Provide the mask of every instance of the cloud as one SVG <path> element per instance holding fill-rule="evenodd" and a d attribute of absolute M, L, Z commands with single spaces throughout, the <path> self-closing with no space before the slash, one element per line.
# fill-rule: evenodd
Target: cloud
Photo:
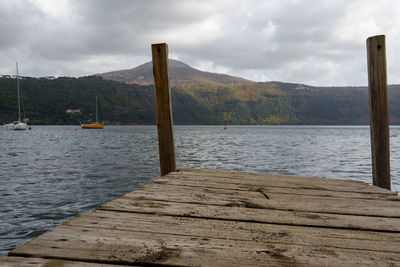
<path fill-rule="evenodd" d="M 78 76 L 134 67 L 151 59 L 150 44 L 158 42 L 168 42 L 170 54 L 188 64 L 206 71 L 217 71 L 255 80 L 278 80 L 320 85 L 366 85 L 366 60 L 365 41 L 368 36 L 387 33 L 389 83 L 400 83 L 398 58 L 400 52 L 399 19 L 400 8 L 396 0 L 384 0 L 380 1 L 364 0 L 349 1 L 343 0 L 279 0 L 263 1 L 249 0 L 213 1 L 178 0 L 165 1 L 127 0 L 56 0 L 0 0 L 0 58 L 0 73 L 13 73 L 13 66 L 19 61 L 22 75 L 41 76 L 55 75 Z"/>

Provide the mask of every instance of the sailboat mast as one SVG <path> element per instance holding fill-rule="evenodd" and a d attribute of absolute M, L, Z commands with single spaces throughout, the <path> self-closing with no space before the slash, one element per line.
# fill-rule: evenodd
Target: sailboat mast
<path fill-rule="evenodd" d="M 18 119 L 19 123 L 21 121 L 21 117 L 20 102 L 20 95 L 19 80 L 18 65 L 17 61 L 16 63 L 16 67 L 17 75 L 16 77 L 17 81 L 17 90 L 18 106 Z"/>
<path fill-rule="evenodd" d="M 98 108 L 97 95 L 96 98 L 96 124 L 98 124 Z"/>

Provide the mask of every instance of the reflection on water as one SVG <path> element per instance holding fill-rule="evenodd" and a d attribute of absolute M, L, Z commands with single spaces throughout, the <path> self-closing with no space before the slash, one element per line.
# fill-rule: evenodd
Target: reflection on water
<path fill-rule="evenodd" d="M 143 126 L 136 130 L 131 126 L 121 126 L 107 127 L 103 130 L 82 130 L 74 131 L 75 126 L 35 126 L 32 131 L 18 132 L 0 131 L 0 136 L 2 145 L 0 153 L 0 215 L 0 254 L 4 255 L 10 250 L 70 218 L 135 189 L 159 176 L 156 126 Z M 371 182 L 370 144 L 369 127 L 317 127 L 303 126 L 289 127 L 229 126 L 227 130 L 220 126 L 176 126 L 175 131 L 175 139 L 177 158 L 177 166 L 186 167 L 233 170 L 279 174 L 311 176 L 351 179 Z M 392 185 L 394 191 L 400 192 L 400 127 L 391 127 L 391 151 Z"/>

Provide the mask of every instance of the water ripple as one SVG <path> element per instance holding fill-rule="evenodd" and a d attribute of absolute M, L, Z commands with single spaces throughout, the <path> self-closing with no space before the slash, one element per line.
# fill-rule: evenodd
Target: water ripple
<path fill-rule="evenodd" d="M 108 127 L 100 131 L 82 130 L 74 131 L 75 126 L 35 126 L 32 131 L 20 132 L 0 131 L 2 146 L 0 153 L 0 175 L 2 182 L 0 186 L 0 255 L 4 255 L 10 250 L 18 246 L 68 219 L 137 188 L 160 176 L 159 175 L 157 135 L 155 126 L 142 126 L 136 131 L 129 127 Z M 371 168 L 369 127 L 308 127 L 304 126 L 288 127 L 229 126 L 225 131 L 222 126 L 179 126 L 174 128 L 177 159 L 177 166 L 267 173 L 352 179 L 371 182 Z M 400 191 L 400 127 L 391 127 L 392 186 L 395 191 Z"/>

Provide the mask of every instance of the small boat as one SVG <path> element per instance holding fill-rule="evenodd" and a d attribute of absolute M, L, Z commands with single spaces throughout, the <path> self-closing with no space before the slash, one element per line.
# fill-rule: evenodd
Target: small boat
<path fill-rule="evenodd" d="M 17 74 L 16 78 L 17 82 L 17 89 L 18 107 L 18 120 L 11 123 L 7 124 L 4 125 L 7 130 L 26 130 L 27 128 L 27 123 L 28 119 L 23 119 L 25 120 L 21 121 L 21 114 L 20 95 L 19 78 L 18 69 L 18 65 L 16 62 L 16 68 Z"/>
<path fill-rule="evenodd" d="M 86 129 L 102 129 L 104 128 L 104 124 L 97 123 L 93 123 L 91 124 L 83 124 L 82 123 L 81 128 Z"/>
<path fill-rule="evenodd" d="M 4 125 L 7 130 L 26 130 L 27 128 L 27 124 L 23 122 L 19 121 L 14 121 L 14 122 Z"/>
<path fill-rule="evenodd" d="M 81 124 L 81 128 L 86 129 L 102 129 L 104 128 L 104 124 L 99 123 L 98 120 L 98 106 L 97 95 L 96 97 L 96 121 L 95 123 L 87 124 Z"/>

